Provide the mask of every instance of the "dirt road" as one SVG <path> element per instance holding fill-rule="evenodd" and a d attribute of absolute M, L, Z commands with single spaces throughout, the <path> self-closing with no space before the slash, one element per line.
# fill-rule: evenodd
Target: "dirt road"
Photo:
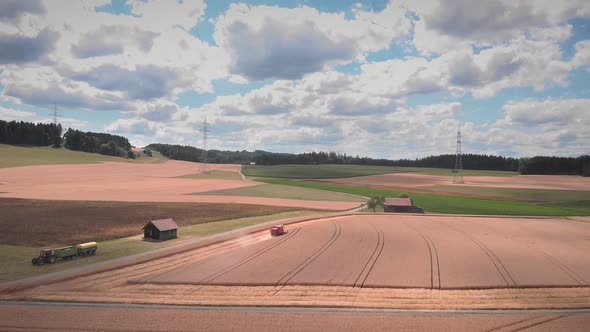
<path fill-rule="evenodd" d="M 5 331 L 177 331 L 366 331 L 449 331 L 453 330 L 470 331 L 586 331 L 590 323 L 590 310 L 562 311 L 505 311 L 463 312 L 452 311 L 434 312 L 412 311 L 370 310 L 322 308 L 200 307 L 137 305 L 91 304 L 0 303 L 0 330 Z"/>

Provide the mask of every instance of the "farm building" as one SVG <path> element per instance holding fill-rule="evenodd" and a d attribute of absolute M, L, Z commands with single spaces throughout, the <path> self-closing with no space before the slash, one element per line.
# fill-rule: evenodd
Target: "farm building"
<path fill-rule="evenodd" d="M 165 240 L 172 239 L 177 237 L 177 229 L 178 227 L 174 220 L 170 218 L 164 219 L 151 221 L 142 228 L 144 231 L 144 238 L 147 239 Z"/>
<path fill-rule="evenodd" d="M 411 198 L 385 198 L 384 207 L 384 212 L 392 212 L 415 213 L 423 213 L 423 209 L 420 208 L 413 205 Z"/>

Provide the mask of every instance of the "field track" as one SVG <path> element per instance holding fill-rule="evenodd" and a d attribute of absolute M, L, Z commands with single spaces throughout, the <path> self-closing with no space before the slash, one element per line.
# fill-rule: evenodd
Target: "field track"
<path fill-rule="evenodd" d="M 590 223 L 564 218 L 526 218 L 426 215 L 346 215 L 289 225 L 287 235 L 273 238 L 263 232 L 131 266 L 34 288 L 0 294 L 0 299 L 23 300 L 167 304 L 230 305 L 346 306 L 377 308 L 468 309 L 517 308 L 590 308 L 590 267 L 587 263 L 587 254 L 590 250 Z"/>

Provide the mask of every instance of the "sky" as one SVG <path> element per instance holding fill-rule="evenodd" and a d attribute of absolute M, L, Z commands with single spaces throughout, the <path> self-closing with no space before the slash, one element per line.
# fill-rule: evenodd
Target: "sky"
<path fill-rule="evenodd" d="M 55 104 L 63 127 L 126 136 L 135 147 L 157 142 L 203 147 L 202 125 L 206 118 L 209 128 L 207 148 L 225 150 L 261 150 L 296 153 L 326 151 L 389 159 L 414 158 L 455 152 L 457 129 L 461 127 L 464 153 L 489 154 L 519 157 L 539 155 L 579 156 L 590 152 L 590 1 L 517 0 L 404 0 L 400 1 L 258 0 L 236 2 L 224 0 L 47 0 L 1 0 L 0 5 L 0 120 L 51 122 Z"/>

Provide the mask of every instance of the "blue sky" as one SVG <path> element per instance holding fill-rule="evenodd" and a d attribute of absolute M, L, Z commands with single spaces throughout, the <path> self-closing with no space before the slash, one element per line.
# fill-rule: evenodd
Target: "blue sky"
<path fill-rule="evenodd" d="M 162 1 L 158 0 L 26 1 L 9 0 L 0 2 L 0 119 L 48 122 L 53 104 L 58 104 L 61 123 L 67 128 L 113 133 L 128 137 L 133 144 L 165 143 L 202 146 L 200 129 L 206 117 L 211 129 L 208 147 L 219 149 L 258 149 L 296 153 L 322 150 L 384 158 L 412 158 L 453 152 L 457 127 L 462 126 L 465 152 L 517 156 L 590 154 L 590 40 L 590 3 L 576 0 L 547 4 L 532 0 L 520 1 L 338 1 Z"/>

